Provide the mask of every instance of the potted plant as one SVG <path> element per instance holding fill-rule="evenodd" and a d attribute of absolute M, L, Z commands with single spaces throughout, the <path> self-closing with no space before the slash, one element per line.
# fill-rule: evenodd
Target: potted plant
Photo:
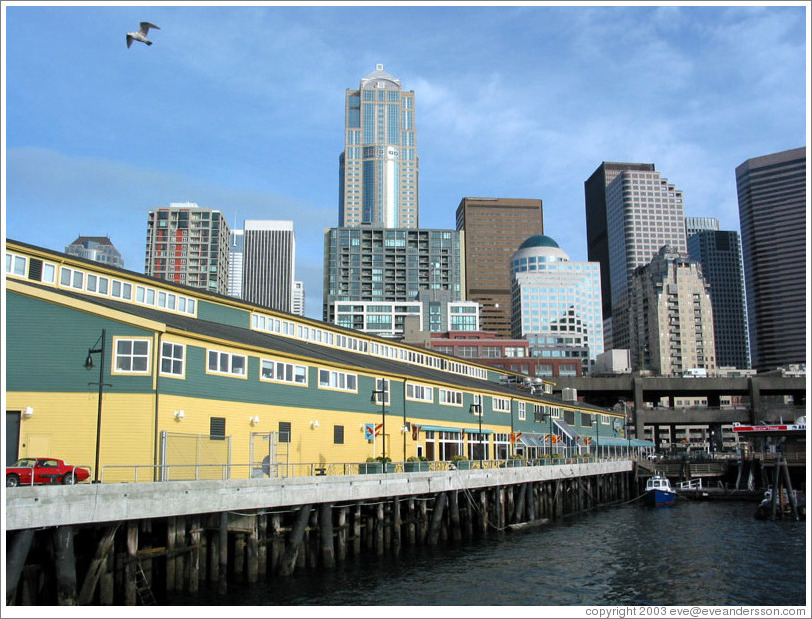
<path fill-rule="evenodd" d="M 451 462 L 454 468 L 461 470 L 469 470 L 471 467 L 471 462 L 463 455 L 458 454 L 451 457 Z"/>
<path fill-rule="evenodd" d="M 414 472 L 429 471 L 429 464 L 425 457 L 419 456 L 409 456 L 404 464 L 404 472 Z"/>

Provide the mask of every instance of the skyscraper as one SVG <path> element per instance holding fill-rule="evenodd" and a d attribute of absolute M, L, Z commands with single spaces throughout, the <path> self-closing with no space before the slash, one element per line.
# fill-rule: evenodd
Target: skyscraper
<path fill-rule="evenodd" d="M 476 197 L 464 197 L 456 210 L 456 227 L 463 235 L 465 267 L 465 300 L 478 302 L 481 307 L 480 321 L 482 330 L 496 333 L 498 337 L 511 338 L 511 277 L 510 264 L 511 256 L 531 234 L 543 234 L 543 212 L 541 199 L 519 199 Z"/>
<path fill-rule="evenodd" d="M 576 359 L 581 365 L 582 373 L 588 374 L 598 355 L 604 353 L 600 284 L 600 267 L 598 262 L 573 262 L 554 240 L 544 235 L 534 235 L 525 240 L 513 255 L 511 261 L 512 287 L 512 338 L 527 338 L 531 356 L 549 359 L 556 358 Z"/>
<path fill-rule="evenodd" d="M 752 365 L 760 371 L 770 370 L 782 365 L 806 362 L 806 338 L 807 330 L 806 248 L 808 225 L 806 218 L 806 147 L 794 149 L 749 159 L 735 169 L 736 174 Z"/>
<path fill-rule="evenodd" d="M 242 282 L 243 268 L 244 246 L 244 230 L 232 230 L 230 234 L 229 261 L 229 274 L 228 295 L 237 298 L 242 298 Z"/>
<path fill-rule="evenodd" d="M 371 315 L 371 319 L 389 320 L 383 315 L 391 313 L 389 308 L 376 313 L 375 308 L 377 304 L 415 302 L 411 310 L 405 313 L 421 313 L 418 295 L 424 290 L 449 290 L 451 302 L 461 300 L 461 254 L 459 233 L 453 230 L 431 229 L 387 229 L 364 227 L 335 228 L 325 230 L 323 309 L 325 321 L 361 328 L 355 321 L 348 324 L 338 322 L 337 317 L 340 312 L 346 320 L 360 320 L 362 315 Z M 401 325 L 381 325 L 380 329 L 370 327 L 366 318 L 367 330 L 399 332 Z M 396 308 L 391 308 L 399 317 L 402 322 L 402 312 Z"/>
<path fill-rule="evenodd" d="M 358 89 L 347 89 L 345 95 L 345 147 L 339 158 L 339 227 L 351 227 L 370 224 L 388 228 L 417 228 L 419 224 L 418 209 L 418 165 L 414 91 L 403 91 L 400 80 L 385 72 L 382 64 L 377 64 L 374 71 L 362 79 Z"/>
<path fill-rule="evenodd" d="M 715 370 L 716 366 L 713 315 L 708 287 L 699 264 L 688 259 L 687 255 L 664 245 L 649 263 L 634 270 L 630 277 L 630 334 L 629 347 L 633 370 L 650 370 L 659 375 L 681 376 L 687 369 L 696 368 Z"/>
<path fill-rule="evenodd" d="M 145 271 L 148 275 L 224 295 L 228 294 L 229 247 L 230 229 L 220 211 L 188 203 L 170 203 L 169 207 L 158 208 L 148 213 Z"/>
<path fill-rule="evenodd" d="M 584 183 L 585 193 L 586 224 L 588 261 L 601 263 L 601 284 L 604 322 L 612 318 L 612 298 L 610 282 L 611 272 L 609 260 L 609 252 L 607 218 L 606 188 L 620 172 L 625 170 L 648 171 L 653 172 L 655 168 L 653 163 L 640 163 L 603 162 Z"/>
<path fill-rule="evenodd" d="M 65 253 L 102 263 L 119 268 L 123 268 L 124 264 L 120 253 L 108 237 L 96 237 L 80 236 L 65 248 Z"/>
<path fill-rule="evenodd" d="M 735 231 L 720 231 L 718 220 L 711 218 L 690 218 L 686 219 L 687 245 L 690 257 L 701 264 L 704 278 L 708 282 L 713 311 L 717 366 L 750 369 L 750 357 L 744 277 L 739 233 Z"/>
<path fill-rule="evenodd" d="M 244 220 L 244 241 L 242 285 L 242 299 L 248 302 L 262 305 L 285 312 L 292 312 L 295 270 L 295 240 L 292 220 Z"/>
<path fill-rule="evenodd" d="M 604 310 L 604 333 L 607 348 L 630 348 L 630 328 L 629 283 L 635 268 L 649 263 L 664 245 L 681 254 L 687 253 L 682 192 L 656 171 L 653 164 L 629 164 L 604 162 L 585 184 L 587 216 L 588 253 L 589 261 L 600 261 Z M 606 295 L 611 297 L 611 312 L 607 321 Z M 599 196 L 601 179 L 606 182 L 603 196 Z"/>

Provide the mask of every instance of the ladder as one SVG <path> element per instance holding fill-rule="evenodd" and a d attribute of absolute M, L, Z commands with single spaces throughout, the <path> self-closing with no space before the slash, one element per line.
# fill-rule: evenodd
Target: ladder
<path fill-rule="evenodd" d="M 144 606 L 149 605 L 157 605 L 157 603 L 145 574 L 142 568 L 140 560 L 136 564 L 136 590 L 139 604 Z"/>

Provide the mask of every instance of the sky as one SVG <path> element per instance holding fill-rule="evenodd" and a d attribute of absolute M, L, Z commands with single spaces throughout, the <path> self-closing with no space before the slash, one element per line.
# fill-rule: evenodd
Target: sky
<path fill-rule="evenodd" d="M 543 201 L 544 231 L 574 260 L 587 260 L 583 183 L 603 161 L 649 162 L 684 194 L 685 216 L 716 217 L 724 230 L 740 230 L 734 169 L 747 159 L 807 145 L 809 134 L 809 2 L 756 4 L 566 4 L 298 3 L 194 4 L 130 3 L 82 5 L 3 2 L 3 236 L 62 252 L 78 236 L 109 236 L 129 270 L 143 273 L 148 211 L 187 201 L 222 211 L 231 229 L 241 229 L 245 219 L 293 220 L 296 243 L 296 279 L 304 281 L 307 317 L 322 318 L 323 230 L 338 226 L 339 156 L 343 148 L 345 89 L 353 89 L 380 64 L 416 97 L 420 228 L 455 229 L 455 211 L 463 197 L 533 198 Z M 161 27 L 148 33 L 153 46 L 136 42 L 128 49 L 125 36 L 144 20 Z"/>

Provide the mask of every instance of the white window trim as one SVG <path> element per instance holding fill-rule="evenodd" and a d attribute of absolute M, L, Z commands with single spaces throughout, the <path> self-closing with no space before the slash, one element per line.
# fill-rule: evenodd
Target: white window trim
<path fill-rule="evenodd" d="M 161 353 L 159 361 L 159 372 L 161 376 L 166 377 L 180 379 L 185 379 L 186 361 L 186 345 L 170 341 L 161 341 Z M 181 349 L 181 355 L 180 359 L 181 365 L 181 372 L 179 373 L 162 371 L 164 359 L 168 359 L 172 362 L 179 360 L 174 357 L 166 357 L 163 352 L 163 345 L 179 346 Z"/>
<path fill-rule="evenodd" d="M 151 370 L 151 339 L 147 338 L 127 337 L 114 337 L 112 346 L 113 354 L 111 373 L 117 375 L 149 375 Z M 146 366 L 144 370 L 129 370 L 119 369 L 118 365 L 118 361 L 121 356 L 118 352 L 118 344 L 121 342 L 144 342 L 148 345 L 145 355 L 127 355 L 131 360 L 135 358 L 146 358 Z"/>
<path fill-rule="evenodd" d="M 307 365 L 299 364 L 272 358 L 261 358 L 259 366 L 259 380 L 263 382 L 269 382 L 285 384 L 300 387 L 307 387 L 309 382 L 309 374 Z M 289 365 L 293 370 L 293 376 L 296 377 L 296 369 L 300 368 L 304 370 L 304 382 L 298 382 L 295 380 L 290 380 L 277 378 L 276 373 L 278 364 L 282 364 L 286 369 Z M 263 375 L 263 368 L 265 363 L 272 363 L 274 366 L 274 377 L 270 378 Z"/>
<path fill-rule="evenodd" d="M 217 349 L 207 349 L 205 360 L 206 374 L 211 374 L 236 378 L 247 379 L 248 360 L 247 355 L 245 355 Z M 229 369 L 228 371 L 214 370 L 210 368 L 210 361 L 209 361 L 211 353 L 223 354 L 228 355 L 228 365 Z M 241 373 L 232 371 L 233 365 L 233 359 L 236 357 L 244 359 L 243 372 Z M 218 360 L 218 368 L 219 366 L 219 358 Z"/>

